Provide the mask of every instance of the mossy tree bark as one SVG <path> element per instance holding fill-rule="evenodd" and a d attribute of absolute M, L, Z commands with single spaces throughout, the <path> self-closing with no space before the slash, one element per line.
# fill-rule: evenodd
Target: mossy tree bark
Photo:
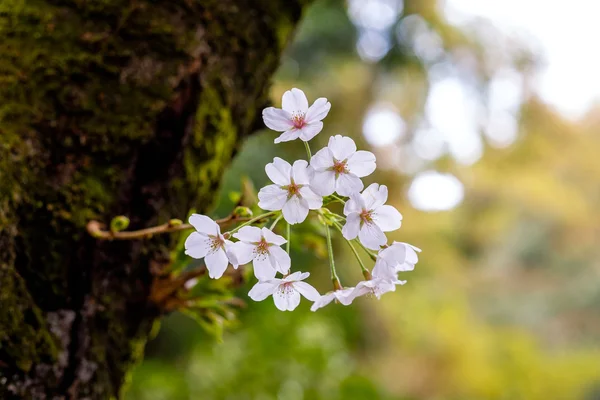
<path fill-rule="evenodd" d="M 301 15 L 303 0 L 4 0 L 0 2 L 0 205 L 0 398 L 63 399 L 117 399 L 131 367 L 142 353 L 149 332 L 160 311 L 148 298 L 153 272 L 168 265 L 174 237 L 167 235 L 142 241 L 100 242 L 86 234 L 85 225 L 91 218 L 106 222 L 113 216 L 123 214 L 131 218 L 131 229 L 148 227 L 175 217 L 184 217 L 190 209 L 206 210 L 211 204 L 223 170 L 235 152 L 240 139 L 252 132 L 260 122 L 260 110 L 267 102 L 267 88 L 282 51 Z"/>

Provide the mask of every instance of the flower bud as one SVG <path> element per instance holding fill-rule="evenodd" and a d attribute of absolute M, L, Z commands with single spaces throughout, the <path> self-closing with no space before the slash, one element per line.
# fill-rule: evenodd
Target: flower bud
<path fill-rule="evenodd" d="M 168 221 L 168 225 L 169 227 L 173 227 L 178 226 L 183 224 L 183 221 L 179 219 L 171 219 Z"/>
<path fill-rule="evenodd" d="M 113 218 L 110 224 L 110 231 L 114 233 L 115 232 L 119 232 L 124 230 L 128 228 L 130 221 L 126 216 L 121 215 Z"/>
<path fill-rule="evenodd" d="M 251 210 L 247 207 L 241 206 L 239 206 L 234 209 L 232 214 L 236 217 L 241 218 L 248 218 L 253 216 L 253 214 Z"/>

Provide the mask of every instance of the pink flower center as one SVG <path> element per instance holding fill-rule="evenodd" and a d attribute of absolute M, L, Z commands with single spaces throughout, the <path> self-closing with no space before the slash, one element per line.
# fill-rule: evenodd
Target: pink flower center
<path fill-rule="evenodd" d="M 257 244 L 255 249 L 256 253 L 263 255 L 268 254 L 269 252 L 269 245 L 265 239 L 266 238 L 261 238 L 261 239 Z"/>
<path fill-rule="evenodd" d="M 212 252 L 216 251 L 224 246 L 224 240 L 219 236 L 217 236 L 209 235 L 210 247 Z"/>
<path fill-rule="evenodd" d="M 360 214 L 361 221 L 364 223 L 371 223 L 373 222 L 372 211 L 364 209 L 363 209 L 361 213 Z"/>
<path fill-rule="evenodd" d="M 285 282 L 281 284 L 280 285 L 278 289 L 279 292 L 284 295 L 287 296 L 291 295 L 294 290 L 293 285 L 292 287 L 292 282 Z"/>
<path fill-rule="evenodd" d="M 303 128 L 306 124 L 305 119 L 305 114 L 301 112 L 294 112 L 292 115 L 292 122 L 294 126 L 294 128 L 299 129 Z"/>
<path fill-rule="evenodd" d="M 339 161 L 334 159 L 334 163 L 332 167 L 331 166 L 331 170 L 335 172 L 337 178 L 340 174 L 345 174 L 349 173 L 349 171 L 347 165 L 347 160 Z"/>
<path fill-rule="evenodd" d="M 304 185 L 302 185 L 296 184 L 292 179 L 290 185 L 284 186 L 281 188 L 287 191 L 287 196 L 289 200 L 292 196 L 296 196 L 301 197 L 300 190 Z"/>

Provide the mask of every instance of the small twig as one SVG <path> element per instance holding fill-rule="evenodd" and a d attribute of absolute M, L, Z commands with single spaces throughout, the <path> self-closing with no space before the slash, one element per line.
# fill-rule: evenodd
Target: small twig
<path fill-rule="evenodd" d="M 149 238 L 156 234 L 168 233 L 192 229 L 194 227 L 190 224 L 184 224 L 177 220 L 172 220 L 164 224 L 135 231 L 130 231 L 112 232 L 109 230 L 105 230 L 105 225 L 98 221 L 92 220 L 86 226 L 88 233 L 96 239 L 105 240 L 132 240 Z M 250 219 L 248 218 L 231 215 L 215 222 L 221 226 L 225 226 L 231 223 L 248 221 Z"/>

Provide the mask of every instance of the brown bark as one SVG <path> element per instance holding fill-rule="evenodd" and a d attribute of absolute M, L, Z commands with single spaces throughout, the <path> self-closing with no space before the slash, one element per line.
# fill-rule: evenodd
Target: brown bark
<path fill-rule="evenodd" d="M 175 235 L 156 236 L 149 240 L 99 241 L 87 234 L 85 227 L 91 218 L 108 223 L 113 216 L 122 214 L 130 217 L 132 229 L 141 229 L 187 215 L 189 209 L 206 210 L 211 204 L 223 172 L 241 140 L 260 124 L 260 110 L 267 102 L 267 90 L 282 51 L 300 17 L 303 4 L 297 0 L 132 0 L 4 0 L 0 1 L 0 225 L 0 398 L 63 399 L 106 399 L 119 397 L 127 374 L 140 357 L 152 326 L 162 311 L 148 300 L 154 273 L 168 266 Z"/>

